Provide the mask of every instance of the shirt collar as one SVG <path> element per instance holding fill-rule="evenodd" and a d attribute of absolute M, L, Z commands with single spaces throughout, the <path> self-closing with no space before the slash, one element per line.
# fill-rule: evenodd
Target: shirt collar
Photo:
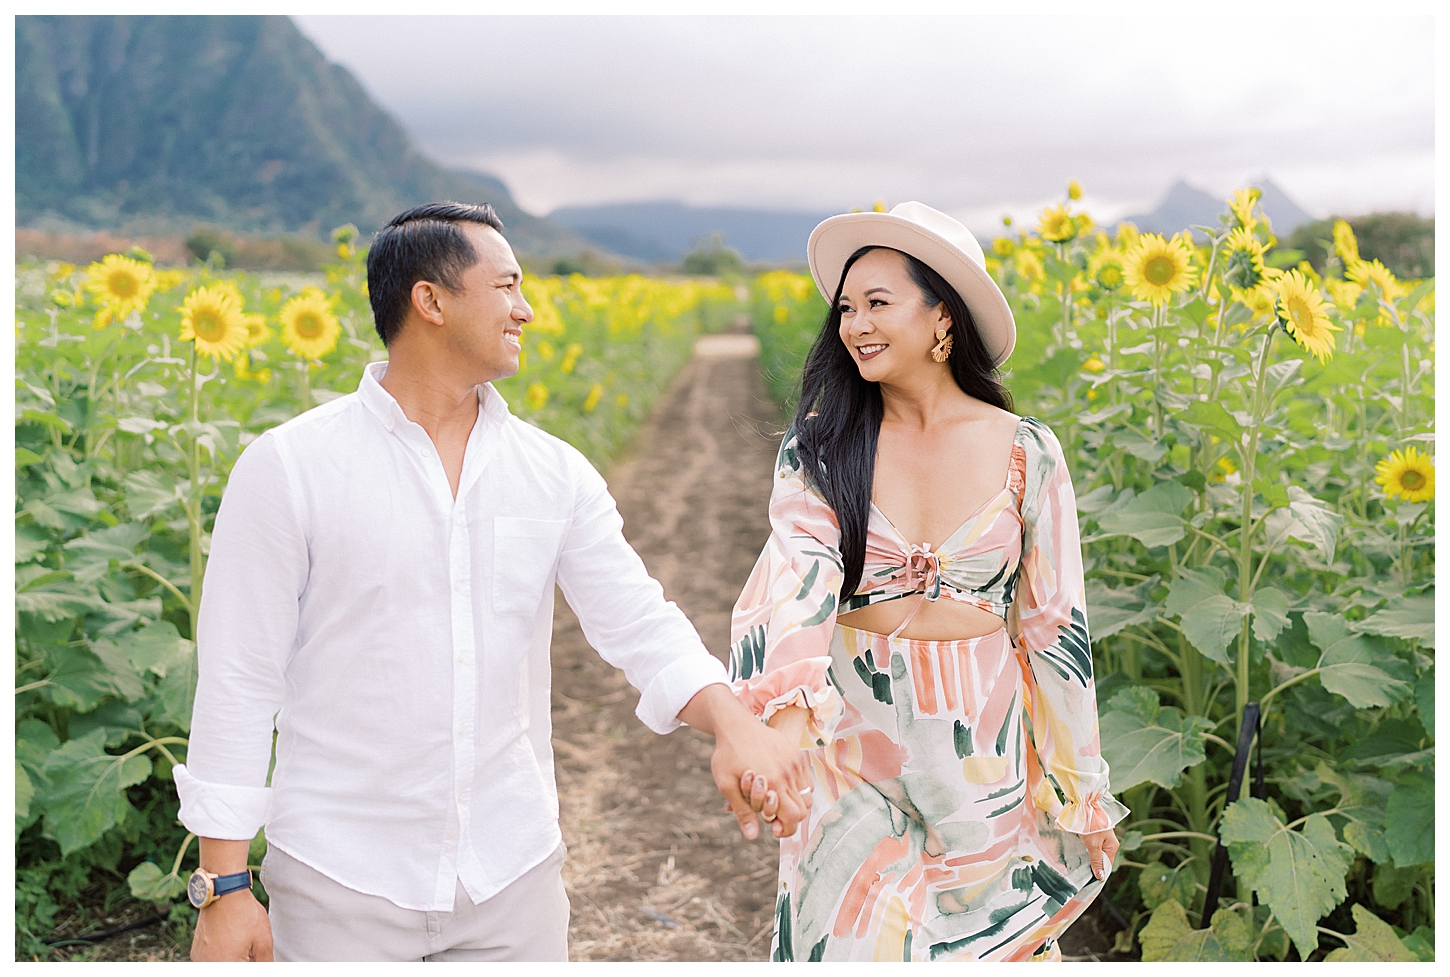
<path fill-rule="evenodd" d="M 380 385 L 387 369 L 388 361 L 371 362 L 365 367 L 358 388 L 358 396 L 364 404 L 384 425 L 391 432 L 396 425 L 409 421 L 394 397 Z M 484 383 L 477 386 L 481 414 L 488 424 L 500 424 L 510 413 L 506 401 L 491 383 Z"/>

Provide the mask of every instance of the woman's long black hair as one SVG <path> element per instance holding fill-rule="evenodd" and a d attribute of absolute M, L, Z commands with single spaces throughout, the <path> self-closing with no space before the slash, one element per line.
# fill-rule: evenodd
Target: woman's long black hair
<path fill-rule="evenodd" d="M 840 298 L 846 275 L 856 261 L 879 246 L 866 246 L 853 253 L 846 262 L 825 322 L 806 359 L 801 378 L 801 396 L 792 426 L 797 439 L 799 457 L 807 479 L 835 511 L 840 526 L 844 579 L 839 600 L 843 605 L 857 590 L 862 575 L 878 438 L 884 408 L 878 383 L 865 380 L 840 335 Z M 957 291 L 933 269 L 909 254 L 901 252 L 910 274 L 928 308 L 944 304 L 952 322 L 953 347 L 947 361 L 958 387 L 971 396 L 1010 412 L 1012 403 L 967 307 Z"/>

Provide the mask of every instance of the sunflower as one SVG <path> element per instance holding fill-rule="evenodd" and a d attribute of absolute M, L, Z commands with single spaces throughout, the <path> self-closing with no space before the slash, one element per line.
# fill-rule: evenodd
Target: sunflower
<path fill-rule="evenodd" d="M 1075 201 L 1081 199 L 1082 195 L 1082 186 L 1077 180 L 1071 180 L 1068 185 L 1068 195 L 1069 199 Z"/>
<path fill-rule="evenodd" d="M 1105 364 L 1098 355 L 1094 353 L 1084 362 L 1082 369 L 1088 372 L 1097 373 L 1103 372 L 1106 368 Z"/>
<path fill-rule="evenodd" d="M 1323 283 L 1337 306 L 1345 311 L 1352 310 L 1356 305 L 1363 291 L 1363 287 L 1356 283 L 1327 277 Z"/>
<path fill-rule="evenodd" d="M 1256 226 L 1256 219 L 1253 214 L 1253 208 L 1260 198 L 1262 191 L 1258 188 L 1242 188 L 1234 191 L 1233 195 L 1228 202 L 1229 208 L 1239 226 L 1251 230 Z"/>
<path fill-rule="evenodd" d="M 1287 331 L 1299 344 L 1323 363 L 1331 357 L 1335 346 L 1333 334 L 1341 328 L 1330 323 L 1327 313 L 1328 307 L 1319 291 L 1298 269 L 1285 272 L 1274 285 L 1278 295 L 1277 312 Z"/>
<path fill-rule="evenodd" d="M 1178 235 L 1168 241 L 1158 234 L 1140 235 L 1137 243 L 1126 254 L 1124 269 L 1124 281 L 1137 299 L 1159 305 L 1165 305 L 1173 294 L 1184 291 L 1193 286 L 1197 279 L 1197 274 L 1191 263 L 1192 248 Z"/>
<path fill-rule="evenodd" d="M 1223 245 L 1224 259 L 1224 279 L 1231 289 L 1242 291 L 1258 287 L 1265 279 L 1265 267 L 1263 257 L 1266 248 L 1247 228 L 1239 227 L 1231 232 Z"/>
<path fill-rule="evenodd" d="M 1030 282 L 1035 281 L 1041 281 L 1045 276 L 1043 265 L 1035 252 L 1024 248 L 1016 253 L 1015 258 L 1016 271 L 1022 278 Z"/>
<path fill-rule="evenodd" d="M 255 371 L 251 370 L 251 354 L 248 350 L 244 350 L 233 359 L 234 374 L 238 380 L 250 380 L 265 384 L 269 382 L 271 377 L 271 369 L 264 367 Z"/>
<path fill-rule="evenodd" d="M 1116 236 L 1117 248 L 1125 253 L 1137 244 L 1140 236 L 1139 230 L 1133 223 L 1125 221 L 1118 224 L 1116 230 Z"/>
<path fill-rule="evenodd" d="M 1379 260 L 1370 261 L 1358 260 L 1346 263 L 1346 276 L 1349 280 L 1366 288 L 1371 284 L 1378 286 L 1384 298 L 1392 302 L 1408 294 L 1409 289 L 1392 274 Z"/>
<path fill-rule="evenodd" d="M 1100 287 L 1108 291 L 1115 291 L 1124 284 L 1124 254 L 1119 250 L 1109 247 L 1104 247 L 1090 260 L 1088 271 L 1094 282 Z"/>
<path fill-rule="evenodd" d="M 1014 252 L 1014 243 L 1009 237 L 999 237 L 993 240 L 992 246 L 992 250 L 994 254 L 1000 257 L 1008 257 Z"/>
<path fill-rule="evenodd" d="M 303 359 L 315 360 L 327 355 L 335 349 L 341 330 L 338 320 L 327 297 L 317 287 L 308 287 L 285 304 L 279 315 L 282 341 L 291 351 Z"/>
<path fill-rule="evenodd" d="M 1394 451 L 1386 458 L 1376 464 L 1376 483 L 1383 487 L 1387 497 L 1399 496 L 1403 501 L 1414 502 L 1431 501 L 1434 495 L 1434 468 L 1432 458 L 1427 454 L 1420 453 L 1412 444 L 1403 451 Z"/>
<path fill-rule="evenodd" d="M 577 362 L 578 357 L 583 353 L 583 346 L 578 343 L 570 343 L 565 349 L 563 359 L 560 366 L 561 372 L 567 374 L 572 372 Z"/>
<path fill-rule="evenodd" d="M 124 321 L 134 312 L 143 312 L 156 283 L 152 265 L 117 254 L 110 254 L 99 263 L 93 263 L 88 267 L 85 288 L 93 294 L 102 307 L 95 321 L 96 328 L 104 328 L 111 320 Z"/>
<path fill-rule="evenodd" d="M 241 308 L 240 296 L 235 289 L 226 285 L 201 286 L 186 297 L 180 309 L 182 316 L 181 341 L 193 341 L 197 355 L 231 361 L 247 344 L 247 328 Z"/>
<path fill-rule="evenodd" d="M 1044 239 L 1057 243 L 1062 243 L 1070 240 L 1078 234 L 1078 223 L 1063 205 L 1046 208 L 1039 220 L 1037 229 Z"/>
<path fill-rule="evenodd" d="M 1333 227 L 1334 250 L 1348 267 L 1360 260 L 1356 239 L 1353 230 L 1347 221 L 1341 219 L 1336 221 Z"/>
<path fill-rule="evenodd" d="M 260 314 L 244 314 L 242 318 L 247 332 L 246 346 L 253 347 L 260 345 L 270 339 L 270 331 L 267 327 L 265 317 Z"/>
<path fill-rule="evenodd" d="M 536 381 L 528 386 L 525 393 L 525 401 L 531 409 L 538 410 L 545 406 L 549 398 L 549 389 L 542 383 Z"/>

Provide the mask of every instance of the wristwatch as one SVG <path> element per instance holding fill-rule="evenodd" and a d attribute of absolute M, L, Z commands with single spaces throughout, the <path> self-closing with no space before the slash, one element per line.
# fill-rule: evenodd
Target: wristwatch
<path fill-rule="evenodd" d="M 203 908 L 225 895 L 235 891 L 251 888 L 252 879 L 250 870 L 238 873 L 225 875 L 216 875 L 199 868 L 191 874 L 187 884 L 187 900 L 197 909 Z"/>

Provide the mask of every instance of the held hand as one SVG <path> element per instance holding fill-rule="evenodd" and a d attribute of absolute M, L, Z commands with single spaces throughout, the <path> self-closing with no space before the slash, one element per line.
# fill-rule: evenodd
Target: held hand
<path fill-rule="evenodd" d="M 794 740 L 763 724 L 735 698 L 726 684 L 718 683 L 706 687 L 696 694 L 679 713 L 679 718 L 693 727 L 714 736 L 716 744 L 711 763 L 713 779 L 737 818 L 744 837 L 753 840 L 760 835 L 755 813 L 764 809 L 770 785 L 777 785 L 778 795 L 774 800 L 772 830 L 777 838 L 789 836 L 807 812 L 810 778 L 804 754 L 798 747 L 799 739 Z M 754 804 L 747 798 L 754 790 L 755 774 L 765 777 L 768 784 L 761 784 L 759 802 Z M 751 787 L 742 791 L 743 774 L 752 772 Z"/>
<path fill-rule="evenodd" d="M 235 961 L 271 962 L 273 958 L 272 936 L 268 914 L 248 889 L 227 894 L 200 910 L 189 957 L 196 962 Z"/>
<path fill-rule="evenodd" d="M 1100 880 L 1106 878 L 1119 847 L 1119 842 L 1114 831 L 1109 829 L 1080 835 L 1087 847 L 1091 866 L 1096 878 Z"/>

